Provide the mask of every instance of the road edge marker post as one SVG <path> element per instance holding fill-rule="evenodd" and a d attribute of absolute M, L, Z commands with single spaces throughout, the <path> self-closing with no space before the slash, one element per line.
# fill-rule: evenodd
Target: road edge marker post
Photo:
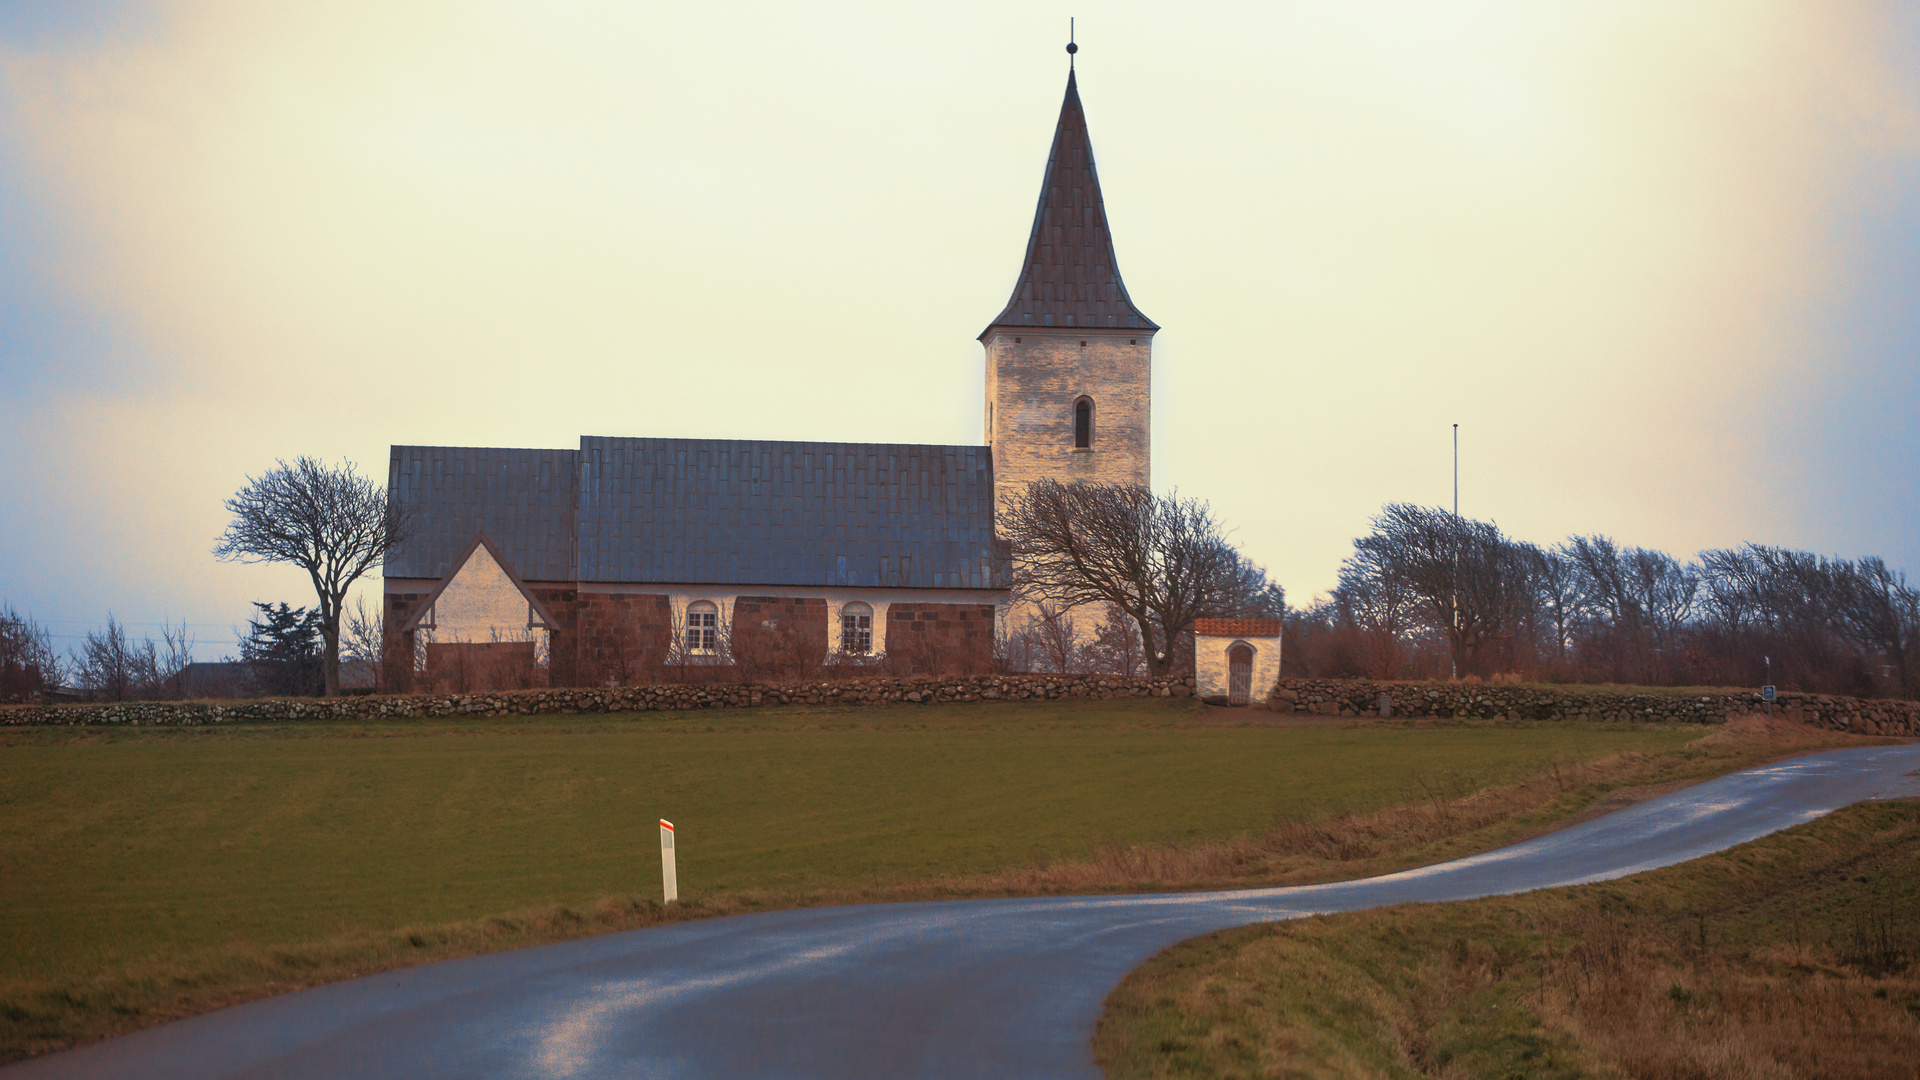
<path fill-rule="evenodd" d="M 673 824 L 665 819 L 659 819 L 664 901 L 669 904 L 677 901 L 677 880 L 674 839 L 675 835 Z"/>

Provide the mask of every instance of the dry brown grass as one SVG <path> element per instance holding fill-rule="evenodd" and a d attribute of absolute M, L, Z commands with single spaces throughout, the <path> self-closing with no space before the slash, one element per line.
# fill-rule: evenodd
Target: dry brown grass
<path fill-rule="evenodd" d="M 1565 928 L 1582 937 L 1573 949 L 1544 969 L 1540 1011 L 1547 1026 L 1566 1032 L 1598 1058 L 1630 1076 L 1659 1080 L 1777 1077 L 1881 1078 L 1920 1075 L 1920 974 L 1911 965 L 1920 946 L 1912 911 L 1895 912 L 1862 895 L 1852 914 L 1824 922 L 1808 936 L 1804 924 L 1791 922 L 1771 939 L 1729 948 L 1709 941 L 1719 920 L 1702 913 L 1692 926 L 1592 911 L 1570 918 Z M 1910 818 L 1872 837 L 1869 844 L 1911 849 L 1920 846 L 1920 819 Z"/>
<path fill-rule="evenodd" d="M 1417 905 L 1229 932 L 1177 946 L 1135 973 L 1112 995 L 1095 1046 L 1112 1077 L 1631 1077 L 1643 1080 L 1737 1080 L 1792 1077 L 1862 1080 L 1920 1076 L 1920 802 L 1865 804 L 1729 852 L 1617 882 L 1450 905 Z"/>

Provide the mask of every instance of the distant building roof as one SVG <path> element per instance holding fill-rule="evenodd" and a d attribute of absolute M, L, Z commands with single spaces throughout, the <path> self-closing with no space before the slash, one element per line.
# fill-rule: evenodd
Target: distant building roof
<path fill-rule="evenodd" d="M 258 680 L 253 664 L 246 661 L 191 662 L 180 672 L 179 685 L 183 696 L 190 698 L 216 698 L 253 696 L 257 691 Z"/>
<path fill-rule="evenodd" d="M 1195 633 L 1202 636 L 1227 637 L 1277 638 L 1283 635 L 1283 622 L 1278 619 L 1245 618 L 1219 619 L 1203 618 L 1195 621 Z"/>
<path fill-rule="evenodd" d="M 389 488 L 398 502 L 415 510 L 418 532 L 388 557 L 384 573 L 395 578 L 444 579 L 478 532 L 483 531 L 515 573 L 527 581 L 1002 589 L 1008 571 L 992 540 L 993 480 L 990 449 L 972 446 L 584 437 L 578 451 L 396 446 L 391 452 Z"/>
<path fill-rule="evenodd" d="M 1026 256 L 1009 303 L 981 335 L 982 339 L 996 327 L 1062 327 L 1159 329 L 1132 303 L 1120 275 L 1075 77 L 1071 70 L 1045 174 Z"/>
<path fill-rule="evenodd" d="M 378 682 L 378 671 L 375 665 L 366 658 L 342 658 L 339 662 L 338 673 L 341 689 L 376 689 Z"/>

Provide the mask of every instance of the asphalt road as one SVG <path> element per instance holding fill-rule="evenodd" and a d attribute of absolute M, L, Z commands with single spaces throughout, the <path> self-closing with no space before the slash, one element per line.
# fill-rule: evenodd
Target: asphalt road
<path fill-rule="evenodd" d="M 1126 972 L 1178 940 L 1231 926 L 1412 901 L 1446 901 L 1614 878 L 1712 853 L 1866 799 L 1920 796 L 1920 744 L 1829 752 L 1733 774 L 1508 848 L 1424 869 L 1353 882 L 1279 889 L 1166 895 L 988 900 L 810 909 L 708 920 L 417 967 L 256 1002 L 2 1069 L 0 1080 L 58 1077 L 393 1077 L 689 1077 L 704 1078 L 1097 1077 L 1089 1042 L 1104 997 Z"/>

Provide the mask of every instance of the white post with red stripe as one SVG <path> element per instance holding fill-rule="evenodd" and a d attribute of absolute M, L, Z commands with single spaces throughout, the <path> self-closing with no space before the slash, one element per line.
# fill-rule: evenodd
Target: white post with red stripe
<path fill-rule="evenodd" d="M 660 819 L 661 855 L 662 863 L 664 899 L 667 904 L 677 901 L 677 881 L 673 824 L 665 819 Z"/>

